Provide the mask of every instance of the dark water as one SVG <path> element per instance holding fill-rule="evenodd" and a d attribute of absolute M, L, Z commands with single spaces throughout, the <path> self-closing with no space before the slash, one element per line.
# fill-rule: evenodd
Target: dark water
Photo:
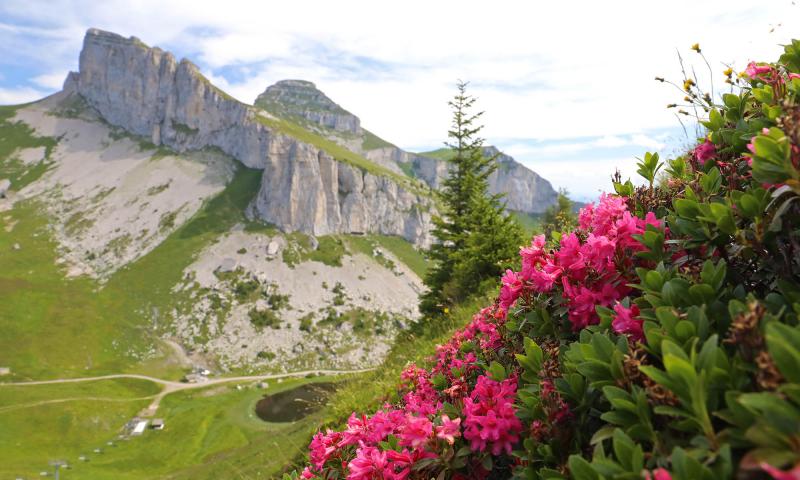
<path fill-rule="evenodd" d="M 256 404 L 256 413 L 259 418 L 267 422 L 289 422 L 298 420 L 312 413 L 320 408 L 335 389 L 335 384 L 321 382 L 302 385 L 290 390 L 266 396 Z"/>

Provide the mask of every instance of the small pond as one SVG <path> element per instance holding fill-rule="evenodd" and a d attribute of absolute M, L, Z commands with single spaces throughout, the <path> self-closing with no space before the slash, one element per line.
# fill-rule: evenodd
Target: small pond
<path fill-rule="evenodd" d="M 295 388 L 266 396 L 256 403 L 256 414 L 262 420 L 268 422 L 289 422 L 301 419 L 319 409 L 335 389 L 336 384 L 327 382 L 305 384 Z"/>

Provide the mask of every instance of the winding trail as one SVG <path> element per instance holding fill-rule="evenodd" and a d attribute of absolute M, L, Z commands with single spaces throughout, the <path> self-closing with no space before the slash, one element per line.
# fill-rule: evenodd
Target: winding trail
<path fill-rule="evenodd" d="M 161 379 L 144 375 L 132 374 L 116 374 L 101 376 L 46 380 L 36 381 L 0 383 L 0 388 L 8 386 L 30 386 L 86 382 L 125 378 L 143 380 L 153 382 L 163 386 L 162 391 L 156 395 L 136 399 L 139 400 L 153 398 L 152 402 L 145 411 L 144 416 L 151 416 L 155 414 L 162 400 L 166 395 L 179 391 L 204 388 L 225 383 L 271 380 L 287 378 L 302 377 L 309 375 L 338 375 L 369 372 L 375 368 L 343 370 L 311 370 L 288 373 L 214 378 L 199 383 L 187 383 Z M 77 399 L 65 399 L 37 402 L 37 404 L 53 403 L 66 401 L 77 400 Z M 84 397 L 82 398 L 100 400 L 100 398 Z M 10 408 L 0 409 L 1 413 Z M 21 408 L 21 404 L 12 407 Z"/>

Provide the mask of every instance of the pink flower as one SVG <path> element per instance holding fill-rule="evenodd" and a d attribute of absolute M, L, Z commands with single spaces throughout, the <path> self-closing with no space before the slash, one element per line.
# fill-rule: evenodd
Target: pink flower
<path fill-rule="evenodd" d="M 497 382 L 483 375 L 478 378 L 475 388 L 469 398 L 464 400 L 464 410 L 466 414 L 464 436 L 466 440 L 470 441 L 470 448 L 474 451 L 485 451 L 488 447 L 493 455 L 499 455 L 504 451 L 510 455 L 513 445 L 519 440 L 518 434 L 522 428 L 522 424 L 516 416 L 513 404 L 516 396 L 516 378 L 511 377 L 501 382 Z"/>
<path fill-rule="evenodd" d="M 430 420 L 425 417 L 417 417 L 409 415 L 406 418 L 405 424 L 400 430 L 398 437 L 400 439 L 399 444 L 403 446 L 408 446 L 415 449 L 422 447 L 432 437 L 433 431 L 433 426 Z"/>
<path fill-rule="evenodd" d="M 761 469 L 768 473 L 773 479 L 778 480 L 800 480 L 800 462 L 796 465 L 789 471 L 783 471 L 765 462 L 760 464 Z"/>
<path fill-rule="evenodd" d="M 315 476 L 311 471 L 309 467 L 305 467 L 301 474 L 301 478 L 308 480 L 314 478 Z"/>
<path fill-rule="evenodd" d="M 796 73 L 788 73 L 788 76 L 789 80 L 798 79 L 800 79 L 800 74 Z"/>
<path fill-rule="evenodd" d="M 368 480 L 384 478 L 384 472 L 389 464 L 385 453 L 374 447 L 368 446 L 363 446 L 357 450 L 356 457 L 346 466 L 350 472 L 346 478 L 349 480 Z"/>
<path fill-rule="evenodd" d="M 574 232 L 561 238 L 561 246 L 559 250 L 556 254 L 559 264 L 565 271 L 569 271 L 570 275 L 577 279 L 582 279 L 585 273 L 585 269 L 586 265 L 582 254 L 580 241 Z"/>
<path fill-rule="evenodd" d="M 516 301 L 520 294 L 523 287 L 522 277 L 518 274 L 509 269 L 508 269 L 501 280 L 502 284 L 500 295 L 500 304 L 502 309 L 507 310 Z"/>
<path fill-rule="evenodd" d="M 644 476 L 645 480 L 672 480 L 671 474 L 666 470 L 662 468 L 658 468 L 652 472 L 652 477 L 650 472 L 645 472 Z"/>
<path fill-rule="evenodd" d="M 583 256 L 597 272 L 604 272 L 613 269 L 613 261 L 616 250 L 616 242 L 603 235 L 596 236 L 593 232 L 588 237 L 586 242 L 581 249 Z"/>
<path fill-rule="evenodd" d="M 707 139 L 703 143 L 697 146 L 694 150 L 694 156 L 697 161 L 699 167 L 702 167 L 705 163 L 707 161 L 715 157 L 717 152 L 714 144 Z"/>
<path fill-rule="evenodd" d="M 342 433 L 328 430 L 325 434 L 318 432 L 313 438 L 309 446 L 310 452 L 310 459 L 313 467 L 319 471 L 324 465 L 333 455 L 337 450 L 340 441 L 342 437 Z"/>
<path fill-rule="evenodd" d="M 532 271 L 538 266 L 544 263 L 547 255 L 544 249 L 546 240 L 544 235 L 538 235 L 532 239 L 531 246 L 529 247 L 520 247 L 520 254 L 522 261 L 522 268 L 521 273 L 523 278 L 529 279 Z"/>
<path fill-rule="evenodd" d="M 752 79 L 756 79 L 757 77 L 771 72 L 772 67 L 767 65 L 759 65 L 754 62 L 750 62 L 744 72 L 746 75 Z"/>
<path fill-rule="evenodd" d="M 461 418 L 456 418 L 455 420 L 451 420 L 447 415 L 442 415 L 442 425 L 436 427 L 436 437 L 446 441 L 448 444 L 453 445 L 455 439 L 461 435 L 460 426 L 461 422 Z"/>
<path fill-rule="evenodd" d="M 614 306 L 614 311 L 616 315 L 612 322 L 612 328 L 616 333 L 629 335 L 633 341 L 640 341 L 644 338 L 642 326 L 644 320 L 637 318 L 641 312 L 636 304 L 627 309 L 621 302 Z"/>
<path fill-rule="evenodd" d="M 531 277 L 534 288 L 537 292 L 549 292 L 557 281 L 560 273 L 560 268 L 556 267 L 551 263 L 549 263 L 544 270 L 534 270 Z"/>
<path fill-rule="evenodd" d="M 587 230 L 590 228 L 594 215 L 594 203 L 589 203 L 584 207 L 580 209 L 578 217 L 579 225 L 581 229 Z"/>

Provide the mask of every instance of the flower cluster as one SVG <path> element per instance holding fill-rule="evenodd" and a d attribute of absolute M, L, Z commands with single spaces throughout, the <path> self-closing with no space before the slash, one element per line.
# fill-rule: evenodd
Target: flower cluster
<path fill-rule="evenodd" d="M 629 212 L 624 198 L 603 194 L 597 206 L 590 204 L 583 208 L 579 215 L 580 229 L 562 236 L 559 248 L 553 252 L 546 251 L 544 235 L 535 237 L 530 246 L 521 249 L 522 267 L 520 272 L 507 271 L 503 277 L 500 295 L 500 307 L 506 311 L 520 298 L 532 293 L 548 293 L 559 281 L 563 289 L 563 296 L 568 302 L 569 317 L 572 327 L 576 331 L 599 322 L 596 306 L 612 306 L 630 292 L 629 284 L 633 275 L 634 253 L 644 249 L 637 237 L 645 232 L 648 225 L 658 228 L 663 227 L 652 212 L 643 219 L 637 218 Z"/>
<path fill-rule="evenodd" d="M 422 460 L 441 459 L 445 451 L 464 446 L 475 452 L 510 455 L 523 428 L 515 409 L 518 378 L 513 375 L 501 381 L 496 381 L 488 377 L 479 364 L 485 355 L 504 345 L 500 330 L 505 320 L 497 306 L 491 306 L 477 313 L 469 324 L 455 333 L 448 343 L 438 347 L 432 368 L 427 370 L 410 363 L 401 374 L 401 402 L 397 405 L 386 405 L 371 416 L 351 414 L 345 430 L 320 432 L 314 436 L 310 445 L 310 464 L 302 473 L 303 478 L 328 478 L 334 473 L 348 479 L 407 479 Z M 472 472 L 468 478 L 481 478 L 486 472 L 479 464 L 471 465 Z M 458 416 L 444 412 L 445 403 L 460 411 Z M 434 386 L 434 375 L 443 380 L 444 385 Z"/>

